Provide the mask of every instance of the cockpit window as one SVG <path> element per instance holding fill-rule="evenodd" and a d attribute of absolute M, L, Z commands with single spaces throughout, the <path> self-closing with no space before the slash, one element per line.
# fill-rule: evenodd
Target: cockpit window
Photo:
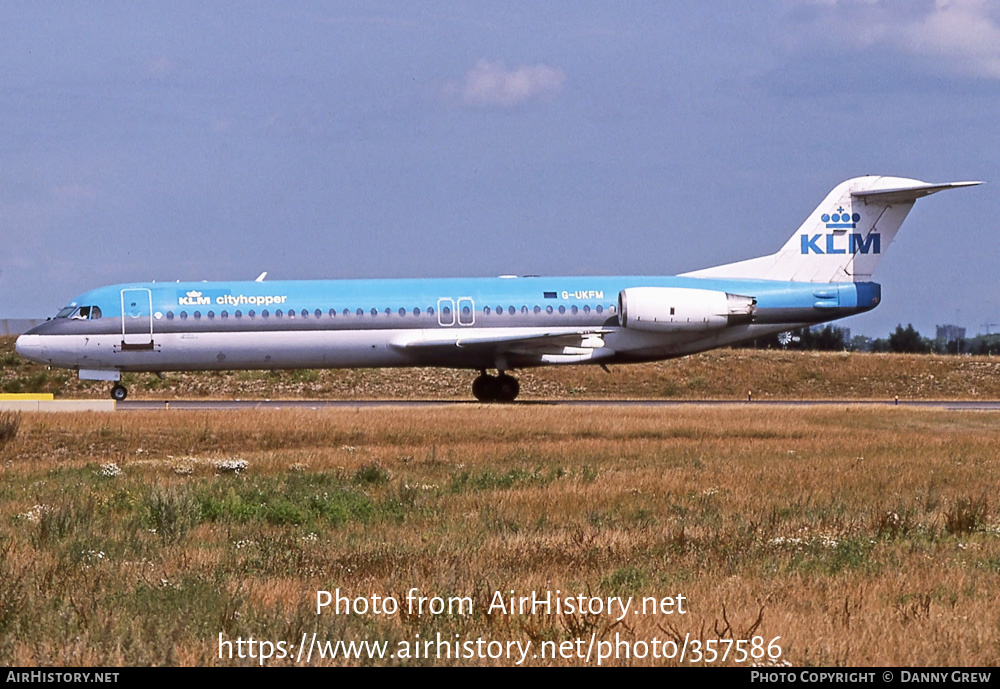
<path fill-rule="evenodd" d="M 96 306 L 83 306 L 71 317 L 75 319 L 92 320 L 100 319 L 102 315 L 100 308 Z"/>
<path fill-rule="evenodd" d="M 97 306 L 81 306 L 83 307 L 68 306 L 59 311 L 55 318 L 69 318 L 79 320 L 95 320 L 102 318 L 102 310 Z"/>

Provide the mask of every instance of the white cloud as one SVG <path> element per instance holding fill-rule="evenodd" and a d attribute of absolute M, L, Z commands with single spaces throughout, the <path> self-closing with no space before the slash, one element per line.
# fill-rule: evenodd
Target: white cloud
<path fill-rule="evenodd" d="M 1000 78 L 1000 25 L 996 16 L 996 5 L 983 0 L 938 0 L 933 11 L 922 20 L 906 28 L 906 47 L 915 52 L 945 58 L 964 71 L 981 76 Z"/>
<path fill-rule="evenodd" d="M 789 8 L 813 7 L 807 32 L 809 41 L 826 39 L 854 47 L 887 46 L 898 52 L 918 57 L 939 59 L 943 67 L 962 74 L 1000 79 L 1000 4 L 990 0 L 936 0 L 931 3 L 900 2 L 896 0 L 813 0 L 805 4 L 789 0 Z M 803 49 L 809 42 L 791 41 Z"/>
<path fill-rule="evenodd" d="M 503 62 L 491 62 L 482 60 L 469 70 L 461 81 L 449 82 L 446 86 L 446 92 L 449 96 L 457 98 L 463 105 L 474 107 L 512 108 L 531 100 L 550 98 L 560 91 L 566 79 L 565 73 L 560 69 L 545 65 L 523 66 L 508 70 Z"/>

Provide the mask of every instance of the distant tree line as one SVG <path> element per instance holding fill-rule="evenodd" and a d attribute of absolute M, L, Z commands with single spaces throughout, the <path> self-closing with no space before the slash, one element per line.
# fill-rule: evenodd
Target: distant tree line
<path fill-rule="evenodd" d="M 801 350 L 822 351 L 843 351 L 848 349 L 844 329 L 829 324 L 821 328 L 817 326 L 798 329 L 786 332 L 769 335 L 736 345 L 737 348 Z"/>
<path fill-rule="evenodd" d="M 762 337 L 737 345 L 737 348 L 802 350 L 817 351 L 862 351 L 881 352 L 996 355 L 1000 354 L 1000 334 L 989 334 L 948 340 L 924 337 L 909 324 L 904 328 L 901 324 L 886 338 L 870 338 L 860 335 L 849 338 L 849 330 L 831 325 L 809 327 Z"/>

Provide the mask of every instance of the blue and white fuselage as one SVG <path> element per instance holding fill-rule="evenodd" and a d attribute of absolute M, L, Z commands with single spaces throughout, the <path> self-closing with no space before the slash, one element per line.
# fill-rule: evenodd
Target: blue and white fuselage
<path fill-rule="evenodd" d="M 617 363 L 662 359 L 695 352 L 761 335 L 866 311 L 878 304 L 879 286 L 873 283 L 803 284 L 763 281 L 630 276 L 626 277 L 448 279 L 173 283 L 139 283 L 102 287 L 77 297 L 66 316 L 48 321 L 20 339 L 21 354 L 57 366 L 98 370 L 143 371 L 348 367 L 435 366 L 462 368 L 521 368 L 552 363 L 594 361 Z M 757 305 L 752 321 L 727 327 L 697 328 L 658 332 L 620 326 L 619 293 L 635 287 L 679 288 L 754 296 Z"/>
<path fill-rule="evenodd" d="M 896 178 L 873 177 L 850 180 L 837 188 L 777 254 L 673 277 L 530 277 L 366 280 L 134 283 L 103 287 L 84 293 L 52 319 L 18 338 L 17 352 L 33 361 L 79 370 L 81 378 L 118 381 L 123 371 L 161 372 L 183 370 L 434 366 L 483 370 L 473 389 L 479 399 L 513 399 L 518 390 L 509 370 L 550 364 L 642 362 L 670 358 L 868 311 L 880 302 L 880 287 L 869 280 L 871 271 L 917 197 L 962 184 L 936 185 Z M 116 384 L 112 395 L 123 400 L 124 388 Z M 485 376 L 489 368 L 498 369 L 499 377 Z"/>

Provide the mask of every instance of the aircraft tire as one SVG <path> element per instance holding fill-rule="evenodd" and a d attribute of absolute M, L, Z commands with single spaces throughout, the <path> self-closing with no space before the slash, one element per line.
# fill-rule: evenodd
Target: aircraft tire
<path fill-rule="evenodd" d="M 511 376 L 502 373 L 496 380 L 495 386 L 496 390 L 495 400 L 503 402 L 513 402 L 517 397 L 519 393 L 519 383 L 517 379 Z"/>
<path fill-rule="evenodd" d="M 492 376 L 482 374 L 473 381 L 472 390 L 474 397 L 478 400 L 484 402 L 492 402 L 497 400 L 497 379 Z"/>
<path fill-rule="evenodd" d="M 110 394 L 111 398 L 118 402 L 124 401 L 127 398 L 128 392 L 126 387 L 119 384 L 115 384 L 111 389 Z"/>

